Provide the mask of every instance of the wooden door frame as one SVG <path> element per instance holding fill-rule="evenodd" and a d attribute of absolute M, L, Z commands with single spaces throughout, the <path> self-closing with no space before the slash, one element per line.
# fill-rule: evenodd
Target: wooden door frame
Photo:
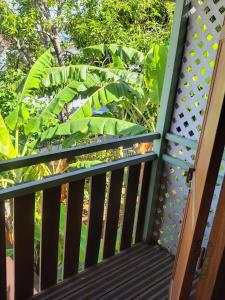
<path fill-rule="evenodd" d="M 208 245 L 206 254 L 202 270 L 200 276 L 197 288 L 196 297 L 199 300 L 205 300 L 218 299 L 218 294 L 222 297 L 219 299 L 224 299 L 221 294 L 221 290 L 225 291 L 224 282 L 221 286 L 221 279 L 225 279 L 220 276 L 223 272 L 225 248 L 225 193 L 225 177 L 224 179 L 219 199 L 213 223 Z"/>
<path fill-rule="evenodd" d="M 170 297 L 171 300 L 184 300 L 188 299 L 191 290 L 196 268 L 197 261 L 199 256 L 210 209 L 219 170 L 224 148 L 225 141 L 223 141 L 225 122 L 225 103 L 224 99 L 225 93 L 225 87 L 224 83 L 225 77 L 225 30 L 223 26 L 221 38 L 219 45 L 215 67 L 207 106 L 200 140 L 195 163 L 195 170 L 184 219 L 175 263 L 171 282 Z"/>

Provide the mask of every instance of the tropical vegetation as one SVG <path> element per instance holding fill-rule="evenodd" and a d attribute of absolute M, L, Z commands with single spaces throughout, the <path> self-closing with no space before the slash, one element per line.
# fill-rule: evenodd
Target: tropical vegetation
<path fill-rule="evenodd" d="M 67 1 L 42 0 L 36 1 L 18 0 L 14 1 L 0 0 L 0 49 L 3 53 L 0 60 L 0 159 L 9 159 L 37 153 L 55 147 L 60 148 L 89 143 L 94 140 L 117 136 L 136 135 L 154 131 L 160 102 L 169 45 L 169 36 L 174 4 L 165 0 L 144 0 L 139 2 L 134 0 L 104 0 L 100 2 L 95 0 Z M 101 162 L 118 158 L 120 154 L 116 151 L 94 154 L 69 161 L 64 160 L 0 173 L 0 184 L 3 188 L 26 181 L 36 180 L 61 172 L 67 172 L 74 168 L 90 167 Z M 41 194 L 37 192 L 35 220 L 35 247 L 37 266 L 39 257 L 41 214 Z M 67 188 L 61 196 L 59 262 L 61 264 L 66 210 L 66 198 Z M 9 242 L 13 243 L 12 226 L 12 202 L 9 201 L 7 211 L 7 233 Z M 81 262 L 83 260 L 86 231 L 86 225 L 84 221 L 82 229 Z M 86 201 L 88 201 L 88 184 L 86 187 Z"/>

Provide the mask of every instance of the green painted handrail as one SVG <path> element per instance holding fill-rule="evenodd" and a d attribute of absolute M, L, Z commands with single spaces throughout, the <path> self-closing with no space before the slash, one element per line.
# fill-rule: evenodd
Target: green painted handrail
<path fill-rule="evenodd" d="M 160 133 L 152 133 L 150 134 L 140 135 L 136 136 L 123 138 L 119 138 L 99 143 L 93 143 L 89 145 L 85 145 L 71 148 L 67 149 L 62 149 L 55 151 L 48 152 L 42 153 L 35 155 L 0 161 L 0 172 L 5 171 L 11 170 L 19 168 L 26 167 L 38 164 L 66 158 L 72 158 L 76 156 L 92 153 L 104 150 L 115 149 L 122 146 L 125 147 L 129 147 L 136 143 L 146 143 L 151 142 L 155 140 L 160 139 Z"/>
<path fill-rule="evenodd" d="M 101 174 L 107 172 L 134 165 L 150 161 L 157 159 L 157 155 L 153 152 L 150 153 L 136 156 L 107 163 L 100 164 L 86 169 L 81 169 L 71 172 L 65 174 L 55 175 L 48 177 L 38 181 L 28 182 L 17 185 L 4 189 L 0 190 L 0 202 L 9 199 L 33 193 L 50 188 L 62 185 L 71 182 L 87 178 L 93 176 Z"/>

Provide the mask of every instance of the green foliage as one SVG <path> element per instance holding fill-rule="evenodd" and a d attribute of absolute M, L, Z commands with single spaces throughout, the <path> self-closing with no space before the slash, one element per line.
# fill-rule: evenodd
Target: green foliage
<path fill-rule="evenodd" d="M 122 119 L 146 126 L 150 131 L 154 131 L 157 114 L 157 109 L 160 102 L 164 78 L 168 50 L 168 46 L 160 45 L 156 45 L 150 49 L 147 55 L 132 48 L 124 47 L 114 44 L 102 45 L 96 45 L 83 49 L 83 59 L 89 60 L 91 56 L 95 57 L 99 56 L 97 64 L 101 65 L 101 61 L 105 62 L 100 66 L 84 64 L 49 68 L 46 75 L 43 80 L 43 84 L 47 87 L 62 87 L 67 85 L 54 100 L 51 108 L 46 107 L 46 112 L 41 124 L 35 121 L 36 127 L 33 127 L 34 132 L 39 130 L 39 127 L 51 117 L 52 108 L 56 108 L 58 114 L 63 107 L 62 103 L 67 103 L 72 99 L 84 99 L 83 103 L 80 108 L 71 115 L 69 119 L 75 119 L 89 117 L 93 115 L 94 109 L 99 110 L 105 105 L 113 115 L 120 119 Z"/>
<path fill-rule="evenodd" d="M 116 44 L 99 44 L 101 45 L 96 45 L 87 47 L 83 49 L 83 52 L 86 56 L 86 54 L 90 54 L 94 56 L 94 57 L 99 56 L 100 58 L 104 58 L 108 55 L 112 56 L 116 62 L 117 64 L 118 62 L 118 56 L 121 60 L 119 65 L 119 68 L 124 68 L 124 66 L 121 62 L 132 64 L 142 65 L 144 61 L 144 56 L 143 52 L 142 52 L 130 47 L 127 47 Z"/>
<path fill-rule="evenodd" d="M 1 115 L 0 116 L 0 137 L 1 135 L 0 144 L 0 156 L 3 158 L 12 158 L 16 157 L 16 151 L 13 145 L 10 134 Z"/>
<path fill-rule="evenodd" d="M 98 160 L 93 160 L 91 161 L 79 161 L 75 163 L 69 164 L 69 168 L 72 169 L 88 168 L 95 166 L 102 163 L 102 161 Z"/>
<path fill-rule="evenodd" d="M 49 129 L 41 134 L 41 140 L 42 142 L 46 140 L 52 139 L 63 136 L 69 136 L 63 143 L 64 147 L 68 147 L 74 144 L 75 141 L 90 135 L 101 135 L 124 136 L 137 135 L 142 134 L 147 132 L 147 129 L 145 127 L 128 122 L 112 118 L 93 117 L 91 118 L 84 118 L 76 120 L 70 120 L 62 124 L 57 125 L 54 127 Z"/>
<path fill-rule="evenodd" d="M 0 71 L 0 112 L 4 118 L 5 117 L 17 106 L 18 100 L 17 90 L 24 76 L 23 72 L 19 69 L 15 70 L 6 70 Z"/>
<path fill-rule="evenodd" d="M 149 51 L 146 56 L 145 71 L 145 77 L 146 85 L 148 88 L 150 92 L 150 96 L 153 102 L 158 103 L 159 99 L 161 99 L 161 96 L 163 87 L 165 72 L 166 62 L 167 64 L 168 51 L 169 47 L 167 46 L 161 46 L 157 45 Z"/>
<path fill-rule="evenodd" d="M 81 4 L 80 9 L 72 16 L 71 20 L 66 27 L 67 33 L 71 36 L 73 41 L 79 48 L 95 44 L 108 43 L 115 43 L 130 46 L 142 50 L 147 51 L 147 49 L 156 43 L 163 43 L 168 40 L 173 8 L 175 6 L 168 1 L 162 0 L 141 0 L 143 1 L 129 0 L 125 1 L 121 0 L 104 0 L 100 1 L 86 0 L 80 0 Z"/>
<path fill-rule="evenodd" d="M 52 66 L 53 55 L 52 54 L 50 49 L 49 49 L 40 56 L 34 64 L 28 74 L 24 84 L 20 95 L 20 99 L 23 100 L 25 97 L 32 96 L 34 91 L 36 91 L 41 88 L 42 79 L 46 73 L 46 69 Z"/>

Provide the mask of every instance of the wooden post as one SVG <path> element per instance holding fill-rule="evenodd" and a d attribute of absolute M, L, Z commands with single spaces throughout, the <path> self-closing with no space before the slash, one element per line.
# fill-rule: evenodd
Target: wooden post
<path fill-rule="evenodd" d="M 225 38 L 222 36 L 219 46 L 212 83 L 202 131 L 195 164 L 195 171 L 193 175 L 192 185 L 187 206 L 178 249 L 171 285 L 170 300 L 185 300 L 189 298 L 189 294 L 191 289 L 196 267 L 197 260 L 200 253 L 203 238 L 207 222 L 219 170 L 221 161 L 223 154 L 225 142 L 225 103 L 224 99 L 225 93 Z"/>
<path fill-rule="evenodd" d="M 154 151 L 158 156 L 158 160 L 154 162 L 152 166 L 151 179 L 149 187 L 149 192 L 143 237 L 144 241 L 150 241 L 152 234 L 153 214 L 159 190 L 160 180 L 162 169 L 162 157 L 166 149 L 166 141 L 165 137 L 171 125 L 171 118 L 173 110 L 173 106 L 176 96 L 179 77 L 178 75 L 180 71 L 182 60 L 187 28 L 187 13 L 190 8 L 190 1 L 184 0 L 177 1 L 171 40 L 171 45 L 168 58 L 165 77 L 161 100 L 160 112 L 157 125 L 157 130 L 161 135 L 161 140 L 154 143 Z"/>

